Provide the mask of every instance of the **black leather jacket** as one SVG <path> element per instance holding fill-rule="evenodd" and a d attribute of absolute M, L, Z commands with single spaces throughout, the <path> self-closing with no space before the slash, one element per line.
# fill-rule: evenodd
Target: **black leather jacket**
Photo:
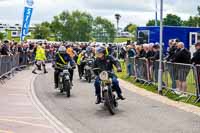
<path fill-rule="evenodd" d="M 200 64 L 200 49 L 198 50 L 193 54 L 192 63 L 199 64 Z"/>
<path fill-rule="evenodd" d="M 100 68 L 102 70 L 108 71 L 112 72 L 113 70 L 113 64 L 116 68 L 121 69 L 121 65 L 119 61 L 117 60 L 112 56 L 105 56 L 104 59 L 101 59 L 97 58 L 94 63 L 94 68 Z M 99 73 L 98 72 L 100 71 L 95 71 L 95 74 L 98 75 Z"/>

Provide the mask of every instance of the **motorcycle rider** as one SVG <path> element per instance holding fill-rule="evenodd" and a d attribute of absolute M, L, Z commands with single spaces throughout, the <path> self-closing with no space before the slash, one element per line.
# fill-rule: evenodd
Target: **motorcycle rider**
<path fill-rule="evenodd" d="M 95 53 L 93 52 L 93 48 L 89 46 L 86 48 L 86 50 L 85 57 L 88 58 L 92 59 L 93 58 L 95 57 Z"/>
<path fill-rule="evenodd" d="M 86 64 L 85 60 L 89 58 L 90 59 L 94 59 L 95 53 L 94 55 L 92 47 L 87 47 L 86 50 L 82 50 L 82 51 L 78 56 L 77 62 L 79 74 L 81 78 L 84 74 L 84 68 Z"/>
<path fill-rule="evenodd" d="M 71 58 L 72 59 L 74 60 L 75 54 L 75 53 L 71 45 L 68 44 L 66 47 L 66 51 L 67 53 Z M 70 69 L 69 71 L 71 76 L 70 79 L 72 87 L 73 86 L 73 82 L 71 81 L 73 81 L 74 69 Z"/>
<path fill-rule="evenodd" d="M 80 75 L 80 77 L 81 79 L 84 74 L 84 69 L 85 63 L 83 61 L 85 58 L 85 50 L 82 50 L 78 56 L 77 62 L 79 75 Z"/>
<path fill-rule="evenodd" d="M 94 68 L 100 68 L 103 72 L 104 70 L 106 71 L 113 72 L 113 65 L 117 68 L 117 72 L 122 72 L 121 66 L 119 61 L 117 60 L 112 56 L 107 54 L 106 49 L 105 47 L 98 47 L 96 50 L 96 59 L 94 63 Z M 97 76 L 95 80 L 94 87 L 95 85 L 95 91 L 97 98 L 96 104 L 100 104 L 101 102 L 101 90 L 100 83 L 101 85 L 100 79 L 98 74 L 100 74 L 96 71 L 94 71 L 95 75 L 97 75 Z M 116 76 L 114 75 L 115 74 L 111 75 L 112 80 L 113 88 L 116 92 L 118 96 L 118 99 L 124 100 L 126 99 L 122 96 L 122 92 L 121 89 L 119 85 L 119 81 L 118 81 Z"/>
<path fill-rule="evenodd" d="M 66 53 L 66 47 L 64 46 L 60 46 L 57 53 L 56 52 L 55 59 L 55 69 L 54 76 L 55 88 L 58 88 L 58 78 L 61 71 L 62 73 L 62 68 L 69 63 L 70 63 L 70 64 L 74 70 L 75 68 L 75 63 L 72 58 L 71 58 L 69 54 Z M 72 76 L 70 72 L 70 80 L 72 84 Z"/>

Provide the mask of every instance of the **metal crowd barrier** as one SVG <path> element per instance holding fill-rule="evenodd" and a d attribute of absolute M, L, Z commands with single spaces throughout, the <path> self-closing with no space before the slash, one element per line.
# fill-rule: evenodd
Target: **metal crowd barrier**
<path fill-rule="evenodd" d="M 165 77 L 165 81 L 168 91 L 172 91 L 178 93 L 186 94 L 190 97 L 185 101 L 187 101 L 193 96 L 197 96 L 198 92 L 197 79 L 195 75 L 196 75 L 195 66 L 191 64 L 186 64 L 174 63 L 166 62 L 165 65 L 164 73 Z"/>
<path fill-rule="evenodd" d="M 134 77 L 135 75 L 137 81 L 138 80 L 144 82 L 144 84 L 148 84 L 152 83 L 150 81 L 150 73 L 149 75 L 150 71 L 149 64 L 147 59 L 141 58 L 134 58 L 135 67 L 134 65 L 135 74 Z"/>
<path fill-rule="evenodd" d="M 167 90 L 165 94 L 165 95 L 170 91 L 171 91 L 179 95 L 183 94 L 187 96 L 188 97 L 186 101 L 190 100 L 192 96 L 196 96 L 198 100 L 194 102 L 196 102 L 200 101 L 200 65 L 196 66 L 192 64 L 184 64 L 167 62 L 163 62 L 162 66 L 163 72 L 163 76 L 162 87 L 166 89 Z M 129 63 L 133 62 L 132 69 L 134 71 L 132 74 L 135 78 L 143 83 L 148 85 L 151 84 L 157 85 L 158 83 L 158 79 L 159 61 L 150 61 L 146 59 L 142 58 L 130 58 L 127 63 Z M 128 70 L 128 66 L 127 64 L 127 68 Z"/>
<path fill-rule="evenodd" d="M 2 79 L 2 77 L 9 77 L 6 75 L 12 74 L 16 70 L 20 70 L 20 68 L 23 68 L 27 66 L 28 65 L 34 64 L 34 56 L 33 52 L 22 52 L 24 53 L 19 53 L 15 55 L 7 56 L 1 56 L 0 54 L 0 79 Z M 47 58 L 47 62 L 51 62 L 53 57 L 52 53 L 48 52 L 47 55 L 48 55 Z"/>
<path fill-rule="evenodd" d="M 5 56 L 0 56 L 0 80 L 3 77 L 8 77 L 9 74 L 13 74 L 14 71 L 26 65 L 27 65 L 27 60 L 26 60 L 27 58 L 22 57 L 21 59 L 22 59 L 20 63 L 20 55 L 21 54 L 15 54 L 17 55 Z"/>

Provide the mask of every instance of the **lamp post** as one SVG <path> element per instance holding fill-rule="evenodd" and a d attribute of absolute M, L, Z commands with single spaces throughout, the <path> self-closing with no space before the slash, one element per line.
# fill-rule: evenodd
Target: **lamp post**
<path fill-rule="evenodd" d="M 115 14 L 115 17 L 117 21 L 117 33 L 118 35 L 119 27 L 119 21 L 121 17 L 121 15 L 119 14 Z M 117 44 L 117 59 L 119 59 L 119 46 Z"/>
<path fill-rule="evenodd" d="M 159 66 L 158 81 L 158 92 L 161 96 L 162 94 L 162 61 L 163 47 L 163 0 L 160 0 L 160 53 Z"/>
<path fill-rule="evenodd" d="M 155 0 L 155 26 L 158 26 L 158 17 L 157 19 L 158 16 L 158 12 L 157 14 L 158 10 L 157 5 L 157 0 Z"/>
<path fill-rule="evenodd" d="M 117 33 L 119 29 L 119 21 L 121 17 L 121 15 L 119 14 L 115 14 L 115 17 L 117 21 Z"/>

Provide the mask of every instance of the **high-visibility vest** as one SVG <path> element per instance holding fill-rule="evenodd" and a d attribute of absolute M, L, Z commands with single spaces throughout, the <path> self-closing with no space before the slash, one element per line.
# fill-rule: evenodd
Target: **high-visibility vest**
<path fill-rule="evenodd" d="M 60 62 L 56 62 L 56 65 L 59 65 L 60 67 L 64 67 L 62 66 L 67 65 L 67 63 L 60 54 L 61 53 L 57 53 L 59 57 L 63 64 L 59 63 Z"/>
<path fill-rule="evenodd" d="M 36 53 L 35 60 L 42 61 L 46 60 L 46 56 L 45 51 L 41 46 L 38 46 L 36 50 Z"/>
<path fill-rule="evenodd" d="M 78 66 L 79 64 L 80 66 L 81 62 L 83 56 L 81 52 L 78 56 L 77 63 Z"/>

